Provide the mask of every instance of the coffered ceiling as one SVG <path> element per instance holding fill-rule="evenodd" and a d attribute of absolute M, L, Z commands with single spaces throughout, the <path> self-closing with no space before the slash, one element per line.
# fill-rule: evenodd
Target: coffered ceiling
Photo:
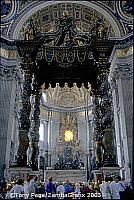
<path fill-rule="evenodd" d="M 85 32 L 90 32 L 94 26 L 95 22 L 99 19 L 102 21 L 102 25 L 100 28 L 104 27 L 108 29 L 109 31 L 109 37 L 114 37 L 114 33 L 113 29 L 111 25 L 108 21 L 103 15 L 96 11 L 91 8 L 86 7 L 86 6 L 75 4 L 67 3 L 66 8 L 69 13 L 69 15 L 73 17 L 76 21 L 77 30 Z M 22 39 L 23 37 L 23 35 L 29 24 L 29 22 L 32 18 L 34 24 L 37 28 L 39 32 L 52 32 L 56 30 L 56 26 L 55 22 L 57 19 L 62 17 L 65 10 L 65 4 L 59 3 L 61 4 L 53 5 L 49 6 L 45 8 L 43 8 L 32 15 L 24 24 L 20 32 L 19 38 Z"/>

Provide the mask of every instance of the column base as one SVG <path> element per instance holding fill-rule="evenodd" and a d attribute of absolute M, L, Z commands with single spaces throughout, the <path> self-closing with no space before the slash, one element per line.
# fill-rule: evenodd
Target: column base
<path fill-rule="evenodd" d="M 29 166 L 32 170 L 33 171 L 38 171 L 38 165 L 36 164 L 29 164 Z"/>
<path fill-rule="evenodd" d="M 9 166 L 8 173 L 8 177 L 9 181 L 11 181 L 15 180 L 15 181 L 21 178 L 21 179 L 25 180 L 29 177 L 30 173 L 32 170 L 31 168 L 26 167 L 12 166 L 10 168 Z"/>
<path fill-rule="evenodd" d="M 53 177 L 53 181 L 55 182 L 59 182 L 60 181 L 65 182 L 66 180 L 70 180 L 72 182 L 86 182 L 87 180 L 87 174 L 86 170 L 45 170 L 44 175 L 44 180 L 47 181 L 49 181 L 47 180 L 51 177 Z"/>
<path fill-rule="evenodd" d="M 103 180 L 103 174 L 101 170 L 93 170 L 92 172 L 93 176 L 93 180 L 96 182 L 99 180 Z"/>
<path fill-rule="evenodd" d="M 123 168 L 116 166 L 111 167 L 109 166 L 110 167 L 106 166 L 101 168 L 104 178 L 107 176 L 112 176 L 110 175 L 116 176 L 120 175 L 120 170 Z"/>
<path fill-rule="evenodd" d="M 29 176 L 34 177 L 36 176 L 39 177 L 40 173 L 37 169 L 36 171 L 31 170 L 29 174 Z"/>
<path fill-rule="evenodd" d="M 27 157 L 26 155 L 23 159 L 22 156 L 17 156 L 16 161 L 13 162 L 12 167 L 16 167 L 14 166 L 19 167 L 28 167 L 27 164 Z"/>

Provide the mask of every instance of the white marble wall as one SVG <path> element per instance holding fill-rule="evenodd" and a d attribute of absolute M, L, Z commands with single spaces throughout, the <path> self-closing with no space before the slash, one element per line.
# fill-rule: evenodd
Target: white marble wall
<path fill-rule="evenodd" d="M 78 137 L 80 141 L 81 141 L 83 146 L 86 147 L 87 145 L 87 137 L 86 132 L 87 134 L 86 122 L 85 115 L 81 116 L 78 116 L 77 120 L 79 121 L 77 121 L 78 127 Z"/>
<path fill-rule="evenodd" d="M 45 133 L 44 138 L 45 143 L 48 142 L 48 166 L 54 168 L 55 163 L 57 162 L 56 149 L 56 140 L 59 136 L 60 117 L 58 112 L 54 112 L 56 113 L 52 113 L 52 117 L 48 118 L 45 116 L 41 116 L 42 118 L 41 123 L 43 123 L 43 121 L 47 120 L 46 126 L 44 126 Z M 88 159 L 89 159 L 88 163 L 90 166 L 90 162 L 89 151 L 91 151 L 92 147 L 93 135 L 93 130 L 91 121 L 92 119 L 92 115 L 90 112 L 89 122 L 90 120 L 89 124 L 86 123 L 85 116 L 85 112 L 79 112 L 78 115 L 77 119 L 78 131 L 78 139 L 79 139 L 84 151 L 85 151 L 85 155 L 82 158 L 85 164 L 86 169 L 87 167 L 87 161 L 86 152 L 88 155 Z M 45 147 L 44 151 L 46 151 L 47 150 Z M 90 168 L 89 165 L 88 167 Z M 51 162 L 50 160 L 51 158 Z"/>
<path fill-rule="evenodd" d="M 57 157 L 55 153 L 56 145 L 56 140 L 59 136 L 59 129 L 60 121 L 58 116 L 56 117 L 54 117 L 52 122 L 51 139 L 52 137 L 51 142 L 51 152 L 52 150 L 51 157 L 51 165 L 54 166 L 57 161 Z"/>

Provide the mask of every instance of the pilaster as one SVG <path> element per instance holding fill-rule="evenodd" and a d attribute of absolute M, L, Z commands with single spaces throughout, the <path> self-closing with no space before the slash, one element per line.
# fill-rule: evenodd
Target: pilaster
<path fill-rule="evenodd" d="M 12 50 L 11 47 L 5 44 L 1 44 L 1 52 L 0 56 L 1 61 L 0 68 L 0 115 L 0 143 L 0 147 L 2 150 L 1 160 L 0 165 L 0 177 L 8 175 L 7 174 L 7 169 L 9 168 L 11 155 L 12 157 L 13 155 L 13 151 L 11 152 L 13 145 L 13 141 L 11 141 L 15 127 L 14 126 L 15 120 L 14 113 L 15 93 L 17 85 L 17 82 L 20 77 L 18 63 L 16 48 L 13 44 L 12 46 Z"/>
<path fill-rule="evenodd" d="M 132 62 L 133 57 L 132 52 L 133 54 L 133 49 L 131 45 L 127 48 L 122 46 L 123 47 L 119 48 L 119 44 L 117 47 L 116 45 L 110 59 L 111 64 L 109 78 L 109 82 L 111 83 L 111 87 L 113 96 L 114 109 L 114 113 L 115 129 L 117 145 L 118 156 L 121 156 L 121 160 L 119 161 L 121 166 L 124 167 L 121 171 L 123 171 L 121 175 L 125 174 L 125 177 L 129 182 L 132 177 L 133 160 L 132 158 L 133 148 L 133 144 L 132 140 L 133 136 L 133 113 L 132 109 L 133 105 L 133 73 L 133 60 Z"/>

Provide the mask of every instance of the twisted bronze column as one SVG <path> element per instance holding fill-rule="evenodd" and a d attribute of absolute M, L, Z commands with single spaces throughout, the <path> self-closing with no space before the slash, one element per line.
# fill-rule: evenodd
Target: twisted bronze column
<path fill-rule="evenodd" d="M 93 105 L 93 109 L 94 119 L 93 117 L 94 123 L 94 135 L 95 147 L 95 151 L 96 163 L 98 168 L 105 165 L 115 165 L 116 163 L 116 153 L 114 143 L 114 134 L 113 119 L 112 100 L 112 96 L 110 90 L 110 86 L 108 80 L 108 72 L 107 70 L 102 68 L 101 70 L 98 70 L 97 83 L 97 89 L 95 95 L 94 93 Z"/>
<path fill-rule="evenodd" d="M 112 96 L 110 88 L 110 85 L 108 81 L 108 71 L 107 73 L 106 71 L 101 74 L 100 74 L 98 78 L 100 79 L 101 83 L 99 90 L 100 92 L 101 100 L 100 105 L 100 109 L 102 114 L 101 123 L 101 130 L 102 128 L 101 134 L 103 137 L 103 144 L 105 147 L 105 149 L 103 161 L 103 165 L 110 165 L 110 164 L 114 165 L 116 162 L 116 154 L 114 140 L 114 130 L 113 117 L 112 100 Z"/>
<path fill-rule="evenodd" d="M 30 118 L 31 122 L 30 129 L 28 134 L 29 142 L 29 166 L 34 170 L 38 170 L 38 159 L 39 149 L 38 145 L 39 139 L 39 131 L 40 121 L 39 117 L 40 113 L 40 103 L 41 91 L 37 83 L 35 77 L 33 80 L 33 87 L 31 99 L 31 116 Z"/>
<path fill-rule="evenodd" d="M 94 128 L 94 134 L 95 148 L 95 152 L 96 162 L 95 167 L 97 168 L 101 167 L 103 162 L 104 146 L 102 140 L 103 139 L 101 133 L 101 120 L 102 116 L 100 108 L 100 100 L 101 100 L 99 95 L 97 93 L 94 95 L 93 102 L 93 112 L 94 118 L 93 116 Z"/>
<path fill-rule="evenodd" d="M 36 46 L 34 42 L 32 41 L 27 41 L 23 40 L 25 41 L 16 41 L 17 49 L 18 49 L 18 53 L 21 59 L 21 63 L 20 67 L 22 71 L 23 77 L 22 84 L 21 99 L 19 117 L 19 124 L 18 122 L 19 127 L 19 131 L 18 135 L 19 139 L 19 145 L 17 155 L 17 165 L 21 166 L 27 166 L 27 151 L 29 144 L 29 140 L 28 136 L 30 125 L 30 118 L 31 108 L 31 104 L 30 99 L 31 101 L 32 83 L 33 73 L 34 71 L 37 67 L 35 63 L 36 55 L 37 55 Z"/>
<path fill-rule="evenodd" d="M 19 115 L 19 145 L 17 155 L 17 164 L 21 166 L 26 166 L 27 164 L 27 158 L 28 140 L 28 134 L 30 126 L 30 121 L 29 117 L 30 117 L 31 106 L 30 102 L 31 90 L 32 76 L 32 72 L 31 68 L 32 62 L 29 66 L 29 63 L 23 63 L 21 66 L 21 67 L 23 71 L 22 91 L 21 92 L 21 107 Z"/>

